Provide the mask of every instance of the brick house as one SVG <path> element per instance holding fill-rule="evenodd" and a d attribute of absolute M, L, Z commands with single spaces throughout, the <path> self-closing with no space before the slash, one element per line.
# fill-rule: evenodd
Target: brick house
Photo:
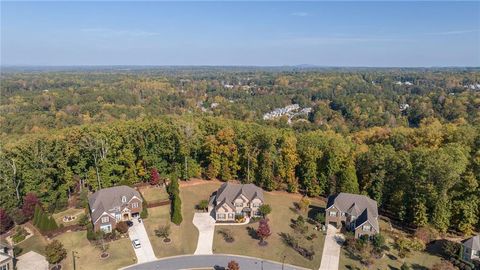
<path fill-rule="evenodd" d="M 118 222 L 130 220 L 139 216 L 142 210 L 142 197 L 138 191 L 128 186 L 117 186 L 114 187 L 102 189 L 92 194 L 89 198 L 89 204 L 91 220 L 95 231 L 101 230 L 108 233 L 115 229 Z"/>

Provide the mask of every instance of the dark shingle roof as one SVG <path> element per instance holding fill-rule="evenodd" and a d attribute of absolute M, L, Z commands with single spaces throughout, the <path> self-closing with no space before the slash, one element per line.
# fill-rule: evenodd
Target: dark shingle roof
<path fill-rule="evenodd" d="M 480 235 L 478 235 L 473 237 L 472 237 L 464 241 L 463 244 L 464 246 L 469 248 L 473 250 L 480 250 Z"/>
<path fill-rule="evenodd" d="M 230 207 L 234 209 L 233 202 L 240 194 L 243 194 L 247 199 L 251 201 L 255 198 L 259 198 L 263 203 L 264 199 L 262 189 L 253 184 L 241 184 L 227 183 L 223 183 L 219 189 L 218 188 L 217 194 L 215 200 L 217 204 L 217 207 L 220 207 L 223 203 L 227 203 Z"/>
<path fill-rule="evenodd" d="M 355 229 L 361 226 L 368 221 L 375 229 L 378 233 L 379 231 L 379 227 L 377 217 L 375 217 L 369 212 L 368 208 L 366 209 L 365 209 L 355 221 Z"/>
<path fill-rule="evenodd" d="M 347 213 L 351 215 L 357 216 L 356 225 L 357 227 L 361 225 L 367 221 L 369 221 L 374 228 L 379 232 L 378 219 L 378 210 L 376 201 L 366 196 L 362 195 L 347 193 L 341 193 L 337 194 L 328 196 L 327 209 L 334 205 L 338 209 L 343 212 Z"/>
<path fill-rule="evenodd" d="M 91 213 L 92 220 L 95 222 L 103 213 L 108 211 L 116 207 L 122 207 L 122 197 L 125 196 L 127 202 L 131 200 L 134 195 L 142 201 L 142 198 L 138 191 L 130 187 L 126 186 L 118 186 L 102 189 L 92 194 L 89 198 L 89 202 L 90 210 L 94 212 Z"/>

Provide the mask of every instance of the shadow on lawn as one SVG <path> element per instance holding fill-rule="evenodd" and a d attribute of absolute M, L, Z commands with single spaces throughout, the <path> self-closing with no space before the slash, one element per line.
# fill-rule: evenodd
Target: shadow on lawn
<path fill-rule="evenodd" d="M 256 240 L 260 240 L 256 231 L 253 227 L 248 226 L 246 229 L 248 233 L 248 234 L 252 239 Z"/>
<path fill-rule="evenodd" d="M 310 206 L 307 215 L 309 219 L 315 219 L 316 215 L 320 213 L 320 214 L 324 214 L 325 213 L 325 209 L 326 208 L 317 206 L 311 205 Z"/>
<path fill-rule="evenodd" d="M 430 269 L 426 267 L 415 263 L 411 265 L 411 268 L 414 270 L 426 270 Z"/>

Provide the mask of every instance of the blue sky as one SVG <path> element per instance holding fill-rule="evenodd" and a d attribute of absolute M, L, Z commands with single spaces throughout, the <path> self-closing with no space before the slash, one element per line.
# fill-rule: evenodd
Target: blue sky
<path fill-rule="evenodd" d="M 329 66 L 480 66 L 480 2 L 1 2 L 1 65 L 258 65 L 262 66 L 307 64 Z"/>

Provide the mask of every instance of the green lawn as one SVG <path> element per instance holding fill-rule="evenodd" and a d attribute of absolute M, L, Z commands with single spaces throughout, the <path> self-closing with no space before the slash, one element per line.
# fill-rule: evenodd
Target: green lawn
<path fill-rule="evenodd" d="M 85 213 L 85 209 L 69 208 L 64 211 L 53 214 L 53 216 L 58 225 L 62 224 L 65 226 L 73 225 L 78 224 L 78 220 L 82 213 Z M 69 222 L 63 222 L 63 217 L 65 216 L 76 216 L 76 219 Z"/>
<path fill-rule="evenodd" d="M 62 263 L 62 269 L 73 269 L 72 250 L 77 251 L 76 265 L 76 269 L 101 269 L 103 270 L 116 269 L 136 263 L 136 257 L 132 246 L 128 237 L 114 241 L 109 243 L 109 248 L 107 252 L 111 255 L 105 259 L 100 259 L 100 250 L 94 247 L 86 238 L 86 231 L 80 231 L 78 232 L 67 232 L 55 238 L 56 239 L 62 242 L 67 251 L 67 258 Z"/>
<path fill-rule="evenodd" d="M 313 269 L 319 269 L 323 249 L 324 237 L 323 232 L 313 231 L 313 225 L 308 225 L 309 229 L 307 235 L 315 232 L 318 237 L 310 241 L 305 239 L 304 235 L 295 234 L 290 226 L 292 219 L 296 219 L 298 214 L 293 211 L 294 206 L 293 202 L 297 202 L 302 198 L 298 195 L 277 192 L 273 193 L 264 192 L 265 202 L 272 206 L 272 213 L 268 216 L 270 227 L 272 234 L 268 239 L 268 246 L 262 247 L 258 246 L 258 241 L 249 236 L 247 229 L 249 226 L 256 230 L 259 223 L 237 226 L 216 226 L 214 238 L 214 253 L 227 253 L 258 257 L 281 262 L 285 256 L 285 263 L 287 263 Z M 314 259 L 311 261 L 303 257 L 290 247 L 286 246 L 279 235 L 280 232 L 288 233 L 296 236 L 302 246 L 308 247 L 313 246 L 315 252 Z M 233 243 L 227 243 L 217 231 L 222 228 L 228 228 L 233 233 L 235 240 Z M 319 200 L 313 200 L 309 215 L 313 215 L 317 212 L 323 210 L 325 204 Z"/>
<path fill-rule="evenodd" d="M 148 209 L 149 217 L 144 220 L 145 226 L 154 250 L 155 254 L 158 258 L 184 254 L 193 254 L 196 248 L 198 236 L 198 230 L 192 223 L 195 210 L 195 205 L 199 203 L 201 199 L 208 199 L 212 192 L 214 192 L 220 185 L 219 183 L 214 182 L 193 186 L 180 187 L 180 194 L 182 202 L 182 209 L 183 221 L 180 226 L 170 223 L 170 206 L 161 206 Z M 173 240 L 169 244 L 165 244 L 162 239 L 156 236 L 154 232 L 158 227 L 166 224 L 170 224 L 171 230 L 170 238 Z"/>
<path fill-rule="evenodd" d="M 161 201 L 170 199 L 169 198 L 169 196 L 167 192 L 164 187 L 157 187 L 149 186 L 145 187 L 139 188 L 142 195 L 147 202 Z"/>
<path fill-rule="evenodd" d="M 15 246 L 22 248 L 22 252 L 19 254 L 21 255 L 26 253 L 30 251 L 34 251 L 40 254 L 44 254 L 45 252 L 45 246 L 48 244 L 47 240 L 41 235 L 36 234 L 38 233 L 34 233 L 34 235 Z"/>

